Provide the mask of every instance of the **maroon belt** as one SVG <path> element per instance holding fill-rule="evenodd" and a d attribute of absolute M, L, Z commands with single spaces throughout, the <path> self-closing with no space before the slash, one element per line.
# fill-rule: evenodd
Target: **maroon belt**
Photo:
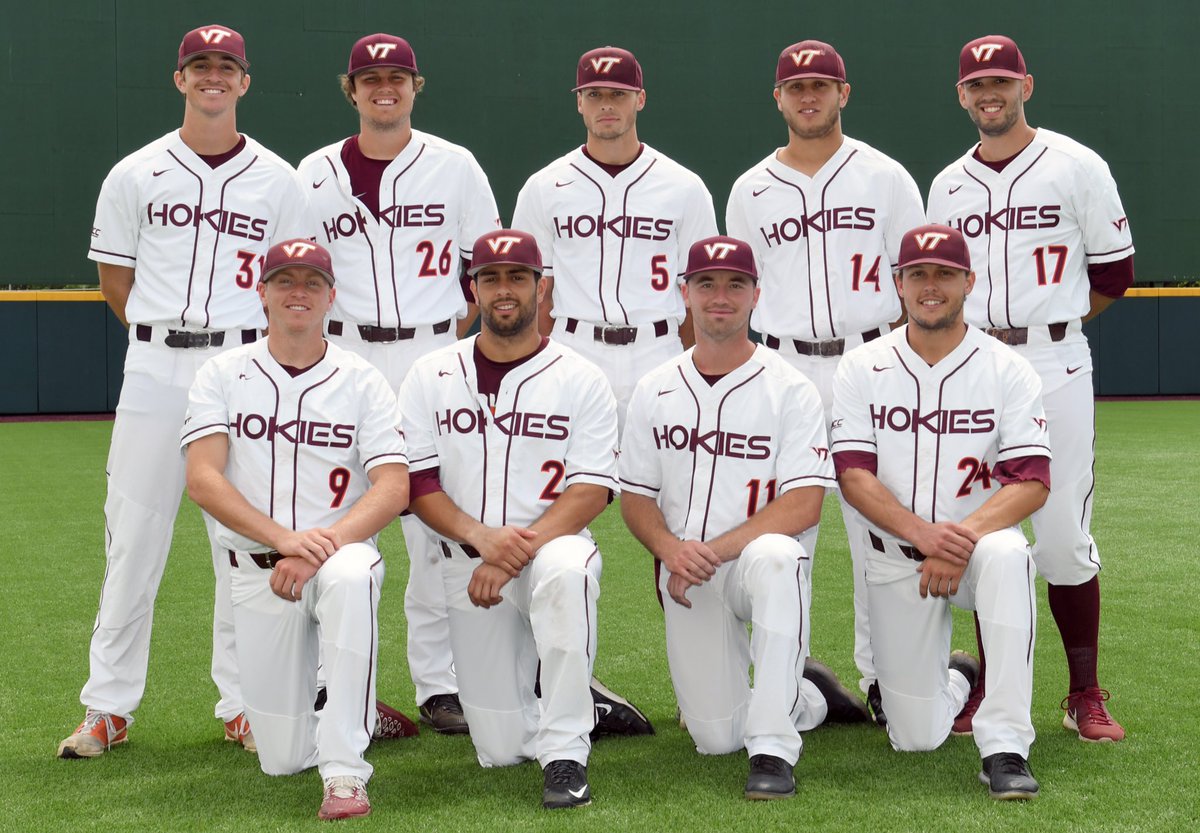
<path fill-rule="evenodd" d="M 915 548 L 910 545 L 898 544 L 899 549 L 908 559 L 919 562 L 924 561 L 926 557 Z M 874 549 L 882 553 L 886 552 L 884 544 L 881 538 L 873 532 L 868 530 L 869 538 Z"/>
<path fill-rule="evenodd" d="M 219 347 L 224 344 L 226 332 L 222 331 L 210 332 L 202 332 L 168 329 L 164 342 L 166 346 L 179 349 L 203 349 L 213 347 Z M 153 338 L 153 327 L 138 323 L 135 327 L 135 337 L 142 342 L 151 342 Z M 252 343 L 258 339 L 258 329 L 241 330 L 241 344 L 247 344 Z"/>
<path fill-rule="evenodd" d="M 790 339 L 791 343 L 798 354 L 806 356 L 819 356 L 826 357 L 843 355 L 845 351 L 845 338 L 840 338 L 812 342 L 795 339 Z M 770 349 L 779 350 L 782 343 L 778 337 L 771 335 L 765 335 L 762 342 Z M 880 337 L 881 331 L 878 328 L 861 333 L 862 342 L 866 343 Z"/>
<path fill-rule="evenodd" d="M 1029 327 L 1009 328 L 986 327 L 984 333 L 1010 346 L 1025 345 L 1028 341 Z M 1068 326 L 1067 321 L 1045 325 L 1050 337 L 1051 342 L 1061 342 L 1065 337 Z"/>
<path fill-rule="evenodd" d="M 264 553 L 247 553 L 255 565 L 262 569 L 271 570 L 286 557 L 275 551 L 271 551 Z M 233 550 L 228 550 L 230 565 L 235 568 L 239 566 L 236 554 Z"/>
<path fill-rule="evenodd" d="M 372 325 L 359 324 L 354 326 L 358 332 L 362 341 L 370 343 L 392 343 L 398 341 L 414 339 L 419 328 L 415 327 L 380 327 Z M 327 326 L 327 331 L 330 335 L 342 336 L 346 326 L 345 322 L 334 320 L 329 320 Z M 431 325 L 432 332 L 437 335 L 444 334 L 449 331 L 452 321 L 448 320 Z"/>
<path fill-rule="evenodd" d="M 622 346 L 635 342 L 638 335 L 639 327 L 635 326 L 605 325 L 594 326 L 594 340 L 611 345 Z M 655 338 L 666 336 L 669 332 L 669 323 L 665 320 L 653 322 Z M 567 317 L 565 326 L 566 332 L 574 334 L 577 330 L 581 322 L 576 319 Z"/>

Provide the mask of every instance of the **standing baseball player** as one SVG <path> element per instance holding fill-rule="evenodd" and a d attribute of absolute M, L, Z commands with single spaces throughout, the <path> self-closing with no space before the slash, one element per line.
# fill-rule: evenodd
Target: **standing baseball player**
<path fill-rule="evenodd" d="M 690 328 L 680 293 L 679 278 L 690 244 L 717 232 L 711 196 L 699 177 L 639 140 L 635 122 L 646 101 L 642 70 L 633 53 L 613 46 L 587 51 L 579 60 L 574 91 L 587 133 L 586 142 L 531 176 L 518 195 L 512 225 L 533 233 L 544 256 L 550 302 L 541 310 L 540 330 L 591 360 L 604 371 L 616 395 L 621 425 L 634 387 L 643 375 L 691 344 Z"/>
<path fill-rule="evenodd" d="M 981 780 L 996 799 L 1031 799 L 1040 789 L 1026 762 L 1035 733 L 1030 718 L 1035 626 L 1034 565 L 1019 523 L 1045 503 L 1050 485 L 1050 452 L 1038 377 L 1026 360 L 963 321 L 963 305 L 976 283 L 964 236 L 947 226 L 927 225 L 908 231 L 903 240 L 895 283 L 908 315 L 907 325 L 846 355 L 835 376 L 831 447 L 843 494 L 868 522 L 867 591 L 874 661 L 891 743 L 899 751 L 929 751 L 944 742 L 980 671 L 978 661 L 966 654 L 949 652 L 952 622 L 950 605 L 975 610 L 984 647 L 988 653 L 987 692 L 975 717 L 975 739 L 982 758 Z"/>
<path fill-rule="evenodd" d="M 746 172 L 734 183 L 727 206 L 726 224 L 729 234 L 751 242 L 762 271 L 762 301 L 751 320 L 768 345 L 815 383 L 829 420 L 833 375 L 844 351 L 882 335 L 903 313 L 888 281 L 904 231 L 925 221 L 921 197 L 914 180 L 899 163 L 875 149 L 842 133 L 841 113 L 851 96 L 844 63 L 832 45 L 807 39 L 783 49 L 776 65 L 774 100 L 788 128 L 788 142 Z M 860 518 L 842 501 L 854 572 L 855 660 L 878 723 L 884 723 L 874 679 L 863 575 L 866 544 Z M 810 554 L 816 546 L 817 528 L 806 541 Z"/>
<path fill-rule="evenodd" d="M 270 327 L 267 339 L 223 354 L 202 366 L 192 387 L 181 442 L 187 453 L 187 483 L 190 496 L 217 520 L 215 537 L 232 567 L 232 592 L 240 678 L 262 770 L 269 775 L 293 774 L 316 764 L 324 782 L 321 820 L 367 815 L 371 810 L 365 787 L 373 768 L 362 758 L 376 723 L 377 607 L 385 568 L 374 539 L 408 503 L 407 460 L 394 391 L 368 361 L 323 340 L 323 322 L 336 294 L 329 253 L 305 238 L 274 245 L 268 252 L 258 293 L 266 307 Z M 326 701 L 319 719 L 314 707 L 319 650 L 327 676 Z"/>
<path fill-rule="evenodd" d="M 359 133 L 309 154 L 298 167 L 308 195 L 315 238 L 330 250 L 341 285 L 326 327 L 331 341 L 371 361 L 397 390 L 415 359 L 452 342 L 473 316 L 459 282 L 463 262 L 477 236 L 499 226 L 498 211 L 486 175 L 467 149 L 411 127 L 415 97 L 425 85 L 407 40 L 383 33 L 362 37 L 352 47 L 346 74 L 340 77 L 342 91 L 359 116 Z M 422 721 L 442 733 L 457 734 L 469 731 L 458 700 L 440 570 L 441 553 L 417 518 L 407 514 L 401 521 L 411 566 L 405 598 L 409 664 Z"/>
<path fill-rule="evenodd" d="M 744 795 L 751 799 L 785 798 L 795 794 L 793 768 L 803 748 L 799 732 L 819 725 L 830 711 L 866 716 L 864 707 L 821 665 L 805 665 L 809 643 L 809 555 L 797 536 L 818 522 L 825 488 L 834 485 L 822 405 L 814 385 L 772 351 L 749 341 L 748 321 L 760 294 L 752 246 L 731 237 L 712 237 L 696 242 L 689 251 L 683 294 L 694 327 L 695 347 L 644 376 L 633 395 L 621 456 L 622 514 L 631 531 L 654 556 L 660 597 L 670 596 L 664 603 L 669 665 L 683 720 L 701 754 L 725 754 L 745 747 L 751 762 Z"/>
<path fill-rule="evenodd" d="M 536 759 L 544 770 L 543 806 L 550 808 L 578 806 L 591 802 L 586 767 L 595 717 L 588 685 L 594 660 L 601 556 L 586 527 L 606 506 L 617 486 L 617 424 L 613 394 L 601 372 L 574 352 L 538 333 L 537 310 L 545 295 L 541 256 L 533 236 L 520 231 L 502 230 L 483 235 L 475 244 L 470 275 L 481 318 L 481 333 L 419 360 L 401 387 L 400 400 L 412 469 L 412 510 L 443 539 L 443 572 L 461 700 L 480 764 L 490 768 Z M 540 664 L 540 701 L 535 694 Z"/>
<path fill-rule="evenodd" d="M 1048 584 L 1049 605 L 1063 640 L 1069 673 L 1069 693 L 1063 701 L 1064 725 L 1087 741 L 1120 741 L 1125 732 L 1104 707 L 1109 693 L 1099 687 L 1097 673 L 1100 596 L 1098 577 L 1100 558 L 1089 529 L 1094 489 L 1094 410 L 1091 353 L 1080 324 L 1102 312 L 1133 283 L 1133 247 L 1128 220 L 1107 166 L 1095 152 L 1060 134 L 1028 125 L 1023 109 L 1035 86 L 1016 43 L 1004 36 L 986 36 L 965 44 L 959 57 L 958 99 L 978 129 L 979 143 L 935 177 L 928 200 L 929 218 L 956 228 L 966 236 L 982 285 L 968 300 L 965 320 L 1014 348 L 1031 363 L 1041 378 L 1054 455 L 1052 468 L 1054 489 L 1044 508 L 1033 516 L 1035 564 Z M 957 732 L 970 733 L 973 714 L 985 692 L 975 691 L 955 726 Z"/>
<path fill-rule="evenodd" d="M 184 482 L 184 464 L 177 452 L 179 431 L 187 406 L 187 391 L 200 364 L 223 350 L 257 340 L 266 320 L 255 288 L 264 258 L 272 242 L 304 233 L 303 194 L 290 165 L 236 129 L 236 104 L 250 86 L 244 39 L 228 26 L 212 25 L 188 31 L 180 44 L 174 82 L 185 103 L 183 126 L 121 160 L 105 179 L 98 201 L 89 255 L 98 265 L 100 287 L 112 311 L 129 329 L 129 346 L 108 461 L 105 512 L 106 571 L 90 651 L 90 676 L 79 697 L 87 710 L 83 724 L 58 746 L 60 758 L 94 757 L 127 740 L 127 729 L 145 688 L 154 601 L 166 561 Z M 227 739 L 255 748 L 243 712 L 235 659 L 227 554 L 213 546 L 216 581 L 212 674 L 220 695 L 215 715 L 224 721 Z"/>

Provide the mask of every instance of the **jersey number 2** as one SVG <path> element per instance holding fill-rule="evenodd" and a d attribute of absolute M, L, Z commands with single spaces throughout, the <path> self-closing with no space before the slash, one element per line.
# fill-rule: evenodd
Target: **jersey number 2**
<path fill-rule="evenodd" d="M 541 467 L 542 472 L 550 474 L 550 478 L 538 499 L 545 501 L 554 501 L 563 494 L 559 489 L 565 474 L 565 468 L 562 462 L 555 460 L 548 460 Z"/>

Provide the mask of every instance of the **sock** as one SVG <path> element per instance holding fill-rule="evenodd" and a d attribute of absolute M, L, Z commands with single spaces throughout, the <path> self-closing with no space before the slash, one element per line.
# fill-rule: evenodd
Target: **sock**
<path fill-rule="evenodd" d="M 1051 611 L 1060 632 L 1066 654 L 1070 681 L 1069 690 L 1073 692 L 1098 686 L 1097 677 L 1098 638 L 1100 612 L 1100 595 L 1098 576 L 1078 586 L 1048 585 L 1048 598 Z"/>

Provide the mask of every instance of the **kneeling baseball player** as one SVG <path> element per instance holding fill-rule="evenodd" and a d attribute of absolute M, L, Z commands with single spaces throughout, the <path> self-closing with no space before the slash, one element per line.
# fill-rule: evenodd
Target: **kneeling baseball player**
<path fill-rule="evenodd" d="M 443 539 L 443 573 L 460 699 L 480 764 L 490 768 L 536 759 L 544 770 L 543 806 L 550 808 L 580 806 L 591 802 L 586 768 L 595 716 L 589 682 L 594 662 L 601 556 L 586 527 L 606 506 L 617 487 L 617 424 L 615 398 L 601 371 L 568 348 L 538 334 L 537 314 L 546 292 L 541 255 L 533 237 L 525 232 L 499 229 L 476 240 L 469 275 L 481 316 L 481 333 L 419 359 L 401 385 L 400 401 L 412 470 L 412 511 Z M 540 668 L 541 702 L 535 693 Z"/>
<path fill-rule="evenodd" d="M 835 375 L 831 447 L 843 495 L 868 521 L 867 591 L 874 657 L 890 741 L 898 751 L 933 750 L 944 741 L 979 675 L 979 663 L 967 653 L 950 653 L 951 604 L 977 612 L 982 644 L 987 656 L 985 696 L 974 719 L 974 737 L 983 760 L 979 776 L 994 799 L 1032 799 L 1040 789 L 1027 764 L 1034 733 L 1030 718 L 1035 617 L 1033 561 L 1019 524 L 1047 501 L 1050 484 L 1050 454 L 1039 377 L 1017 352 L 964 323 L 963 305 L 975 282 L 966 241 L 957 230 L 928 224 L 903 235 L 895 283 L 909 317 L 906 326 L 848 353 Z"/>
<path fill-rule="evenodd" d="M 695 331 L 695 348 L 651 371 L 637 386 L 630 404 L 621 457 L 622 513 L 631 531 L 653 555 L 665 616 L 669 667 L 683 719 L 701 754 L 724 754 L 746 747 L 751 762 L 744 795 L 751 799 L 782 799 L 795 794 L 794 766 L 803 748 L 800 733 L 827 720 L 867 721 L 865 707 L 824 667 L 807 659 L 809 644 L 810 556 L 798 537 L 817 523 L 825 488 L 835 485 L 821 401 L 814 385 L 775 352 L 749 341 L 748 321 L 759 295 L 757 270 L 750 244 L 730 237 L 710 237 L 690 246 L 683 294 Z"/>
<path fill-rule="evenodd" d="M 377 606 L 385 568 L 374 538 L 408 503 L 407 460 L 395 397 L 383 376 L 365 360 L 324 340 L 321 327 L 335 295 L 330 256 L 322 247 L 299 238 L 270 248 L 258 290 L 269 316 L 268 339 L 223 354 L 201 367 L 191 391 L 181 440 L 186 452 L 189 495 L 218 521 L 216 540 L 228 549 L 238 660 L 248 715 L 263 772 L 276 776 L 317 766 L 324 783 L 321 820 L 367 815 L 371 810 L 365 787 L 373 769 L 362 757 L 376 727 Z M 319 650 L 323 658 L 327 689 L 320 720 L 314 710 Z"/>

